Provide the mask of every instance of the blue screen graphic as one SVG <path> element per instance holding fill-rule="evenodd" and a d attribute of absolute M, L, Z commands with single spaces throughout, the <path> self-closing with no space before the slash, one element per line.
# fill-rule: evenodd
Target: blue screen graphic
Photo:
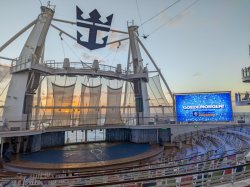
<path fill-rule="evenodd" d="M 180 122 L 197 122 L 220 121 L 231 121 L 233 120 L 232 109 L 231 96 L 230 92 L 225 92 L 221 93 L 203 93 L 183 94 L 179 94 L 175 95 L 176 103 L 176 107 L 177 121 Z"/>

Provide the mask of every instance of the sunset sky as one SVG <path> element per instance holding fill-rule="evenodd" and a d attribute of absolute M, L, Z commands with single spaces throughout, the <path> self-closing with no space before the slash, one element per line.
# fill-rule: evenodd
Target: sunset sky
<path fill-rule="evenodd" d="M 242 83 L 241 78 L 241 68 L 245 67 L 250 65 L 248 46 L 250 43 L 250 0 L 244 0 L 129 0 L 50 0 L 51 5 L 56 5 L 54 18 L 62 19 L 72 21 L 76 21 L 76 6 L 82 9 L 86 18 L 92 10 L 97 9 L 100 13 L 102 17 L 101 21 L 106 21 L 104 18 L 114 13 L 112 25 L 112 29 L 127 31 L 127 24 L 133 20 L 135 25 L 139 25 L 140 38 L 160 68 L 167 82 L 173 93 L 200 92 L 223 91 L 232 91 L 232 96 L 237 92 L 243 92 L 250 91 L 250 85 Z M 119 62 L 125 69 L 127 61 L 128 42 L 122 42 L 118 49 L 118 44 L 101 49 L 91 51 L 78 45 L 77 43 L 63 35 L 63 41 L 60 40 L 59 32 L 51 28 L 48 32 L 45 55 L 45 60 L 55 59 L 57 61 L 61 61 L 66 57 L 70 58 L 70 61 L 79 61 L 80 59 L 87 62 L 91 62 L 95 59 L 99 60 L 104 64 L 115 66 Z M 44 6 L 48 2 L 44 0 L 1 0 L 0 5 L 0 21 L 1 29 L 0 34 L 0 46 L 24 27 L 36 18 L 40 12 L 40 1 Z M 12 58 L 17 58 L 29 33 L 27 32 L 8 47 L 4 51 L 0 52 L 0 56 Z M 63 23 L 54 22 L 52 23 L 76 37 L 77 26 Z M 127 36 L 125 35 L 109 33 L 109 42 Z M 148 64 L 148 69 L 153 69 L 152 64 L 146 55 L 142 51 L 144 65 Z M 8 61 L 0 60 L 0 63 L 10 65 Z M 3 89 L 3 85 L 0 85 L 0 89 Z M 143 35 L 148 36 L 145 40 Z M 246 112 L 249 109 L 243 108 Z"/>

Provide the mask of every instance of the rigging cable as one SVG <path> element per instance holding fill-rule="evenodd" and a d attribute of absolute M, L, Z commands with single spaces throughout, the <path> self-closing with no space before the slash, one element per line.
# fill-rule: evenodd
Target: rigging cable
<path fill-rule="evenodd" d="M 149 88 L 150 88 L 151 92 L 153 95 L 155 99 L 153 100 L 157 100 L 156 101 L 159 106 L 160 104 L 152 88 L 150 84 L 148 84 Z M 151 104 L 151 106 L 155 106 L 154 103 L 150 97 L 149 95 L 149 101 Z M 155 108 L 153 108 L 154 112 L 157 114 L 158 114 Z M 151 79 L 152 79 L 152 78 L 151 77 Z"/>
<path fill-rule="evenodd" d="M 61 44 L 63 52 L 64 57 L 65 59 L 65 50 L 63 44 L 63 40 L 64 42 L 62 35 L 62 31 L 61 33 L 60 31 L 59 36 L 61 40 Z"/>
<path fill-rule="evenodd" d="M 178 0 L 176 1 L 169 6 L 165 8 L 150 18 L 142 23 L 140 26 L 144 25 L 145 24 L 158 16 L 170 8 L 182 0 Z"/>
<path fill-rule="evenodd" d="M 157 84 L 154 78 L 152 76 L 151 79 L 154 83 L 154 84 L 157 89 L 158 93 L 159 93 L 161 98 L 158 99 L 162 99 L 165 105 L 166 104 L 167 106 L 171 106 L 170 105 L 163 92 L 163 90 L 161 86 L 161 85 L 160 83 L 158 87 Z M 160 82 L 160 78 L 158 74 L 157 76 L 159 79 Z M 172 112 L 170 109 L 168 110 L 171 112 Z M 162 103 L 158 104 L 161 105 L 162 105 Z"/>
<path fill-rule="evenodd" d="M 80 108 L 84 106 L 83 97 L 84 92 L 83 94 L 82 91 L 82 87 L 83 85 L 87 85 L 87 81 L 86 83 L 87 79 L 87 76 L 85 76 L 81 77 L 83 76 L 80 77 L 81 87 L 80 96 L 78 102 L 78 107 L 79 105 L 78 111 L 83 112 L 84 114 L 84 112 L 83 108 Z M 79 115 L 79 122 L 80 120 L 80 113 Z"/>
<path fill-rule="evenodd" d="M 67 81 L 67 76 L 65 76 L 65 80 L 63 88 L 63 94 L 61 100 L 61 105 L 59 111 L 61 112 L 63 105 L 64 99 L 65 89 Z"/>
<path fill-rule="evenodd" d="M 105 62 L 105 59 L 110 56 L 111 52 L 107 52 L 107 54 L 103 57 L 101 58 L 100 62 Z"/>
<path fill-rule="evenodd" d="M 112 60 L 111 65 L 112 66 L 116 58 L 118 50 L 119 50 L 121 43 L 119 42 L 115 52 L 115 54 Z"/>
<path fill-rule="evenodd" d="M 51 83 L 51 87 L 52 91 L 51 89 L 52 93 L 51 92 L 52 96 L 51 94 L 52 99 L 53 107 L 51 118 L 51 125 L 53 126 L 54 119 L 55 109 L 55 104 L 54 93 L 54 89 L 52 81 L 49 83 Z M 48 90 L 50 84 L 48 85 L 47 83 L 47 99 L 48 97 L 48 92 L 49 88 Z M 57 77 L 55 74 L 54 85 L 56 83 Z M 46 107 L 47 105 L 47 103 L 48 99 L 46 102 Z M 51 81 L 49 79 L 46 80 Z"/>
<path fill-rule="evenodd" d="M 42 6 L 42 4 L 41 0 L 38 0 L 41 6 Z"/>
<path fill-rule="evenodd" d="M 194 2 L 184 9 L 179 13 L 175 16 L 173 17 L 169 20 L 158 27 L 149 34 L 150 35 L 151 35 L 159 30 L 164 26 L 169 23 L 173 21 L 179 16 L 185 12 L 193 6 L 199 1 L 201 0 L 198 0 L 194 1 Z"/>
<path fill-rule="evenodd" d="M 83 68 L 86 66 L 88 67 L 91 68 L 91 66 L 87 65 L 87 63 L 83 62 L 81 59 L 75 52 L 71 47 L 65 40 L 63 40 L 66 45 L 72 53 L 72 54 L 74 54 L 76 58 L 78 58 L 80 60 L 81 63 L 82 64 Z M 84 66 L 85 65 L 85 66 Z"/>
<path fill-rule="evenodd" d="M 74 92 L 73 90 L 73 96 L 71 104 L 72 108 L 70 111 L 70 120 L 72 121 L 72 125 L 75 125 L 76 124 L 76 120 L 77 120 L 75 117 L 75 107 L 73 106 L 74 100 L 75 102 Z M 76 84 L 78 77 L 77 75 L 74 83 L 74 89 Z"/>
<path fill-rule="evenodd" d="M 140 22 L 141 26 L 142 24 L 142 20 L 139 7 L 138 2 L 138 0 L 136 0 L 137 11 L 139 16 Z M 143 36 L 144 38 L 146 36 L 144 30 L 143 26 L 140 28 L 142 28 Z"/>
<path fill-rule="evenodd" d="M 4 79 L 9 73 L 9 71 L 6 71 L 6 72 L 2 78 L 1 77 L 0 84 Z"/>
<path fill-rule="evenodd" d="M 152 76 L 152 82 L 153 80 L 155 87 L 156 85 L 157 90 L 160 95 L 160 99 L 164 100 L 162 101 L 166 103 L 165 104 L 169 105 L 170 107 L 170 105 L 163 92 L 163 90 L 161 86 L 160 79 L 159 75 L 157 75 L 159 81 L 159 85 L 157 87 L 157 84 L 154 78 Z"/>
<path fill-rule="evenodd" d="M 0 94 L 0 98 L 4 92 L 9 85 L 10 84 L 10 80 L 6 86 L 5 86 L 3 90 Z"/>

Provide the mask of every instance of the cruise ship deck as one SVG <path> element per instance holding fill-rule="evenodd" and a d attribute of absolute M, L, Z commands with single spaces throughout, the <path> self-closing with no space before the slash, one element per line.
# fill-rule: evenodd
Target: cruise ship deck
<path fill-rule="evenodd" d="M 219 44 L 225 41 L 237 44 L 229 39 L 215 43 L 199 42 L 199 49 L 187 51 L 199 36 L 205 37 L 204 32 L 196 34 L 194 40 L 190 40 L 195 27 L 187 32 L 188 36 L 186 42 L 177 31 L 178 40 L 170 40 L 170 30 L 164 33 L 168 39 L 161 37 L 155 42 L 145 41 L 151 34 L 147 34 L 149 28 L 158 30 L 157 23 L 145 28 L 143 25 L 150 22 L 167 10 L 183 1 L 178 0 L 147 20 L 140 19 L 141 24 L 126 21 L 127 30 L 117 22 L 123 23 L 114 13 L 102 12 L 95 9 L 88 11 L 88 4 L 82 2 L 78 5 L 68 1 L 69 5 L 64 7 L 63 13 L 69 20 L 62 19 L 60 6 L 52 5 L 49 0 L 46 5 L 40 0 L 40 13 L 34 17 L 34 21 L 25 26 L 0 46 L 0 60 L 9 61 L 7 67 L 0 63 L 1 87 L 0 104 L 0 147 L 1 166 L 0 171 L 0 186 L 20 186 L 59 187 L 66 186 L 157 187 L 194 187 L 230 185 L 241 187 L 249 185 L 250 167 L 250 117 L 233 111 L 235 106 L 247 106 L 250 104 L 249 93 L 235 93 L 235 105 L 232 98 L 234 84 L 220 86 L 213 84 L 225 80 L 229 83 L 228 75 L 234 75 L 227 68 L 229 60 L 218 58 L 228 56 L 220 53 Z M 22 48 L 15 44 L 12 58 L 5 49 L 26 32 L 30 32 Z M 10 18 L 18 11 L 0 6 L 9 11 L 5 15 L 10 16 L 7 23 L 11 23 L 13 31 L 19 28 Z M 250 83 L 250 67 L 246 67 L 242 69 L 242 82 Z M 212 59 L 208 62 L 206 56 L 212 49 L 216 49 L 216 60 Z M 172 76 L 171 86 L 181 86 L 172 90 L 163 75 Z M 187 6 L 184 12 L 200 1 L 196 0 L 192 2 L 185 1 Z M 21 13 L 32 13 L 31 8 L 19 6 Z M 195 65 L 189 62 L 188 55 L 195 54 L 192 60 L 200 63 Z M 212 66 L 213 62 L 228 62 L 222 66 Z M 108 5 L 108 11 L 117 11 L 110 4 L 105 1 Z M 124 10 L 132 16 L 133 11 L 123 6 Z M 204 10 L 198 12 L 208 12 L 207 5 L 202 3 Z M 140 3 L 136 2 L 136 8 L 140 16 Z M 168 22 L 181 20 L 176 17 L 169 18 Z M 163 62 L 159 67 L 153 57 Z M 205 84 L 213 79 L 212 88 Z M 218 70 L 218 78 L 215 71 L 210 72 L 210 67 Z M 156 55 L 150 55 L 149 50 L 157 51 Z M 22 22 L 23 19 L 15 17 L 15 21 Z M 74 19 L 66 14 L 74 14 Z M 230 28 L 241 28 L 236 21 L 238 25 Z M 208 75 L 209 80 L 202 79 Z M 226 34 L 222 32 L 220 39 Z M 201 67 L 203 62 L 207 68 Z M 70 12 L 73 8 L 77 12 Z M 161 6 L 159 2 L 154 5 Z M 172 66 L 178 65 L 173 70 Z M 213 37 L 211 41 L 217 41 Z M 180 48 L 186 44 L 186 48 Z M 239 50 L 239 46 L 233 45 Z M 181 61 L 178 57 L 184 57 Z M 193 70 L 188 72 L 189 67 Z"/>

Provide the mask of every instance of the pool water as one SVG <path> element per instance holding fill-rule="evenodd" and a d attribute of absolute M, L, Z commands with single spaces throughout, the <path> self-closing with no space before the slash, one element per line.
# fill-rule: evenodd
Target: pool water
<path fill-rule="evenodd" d="M 107 161 L 135 156 L 146 152 L 150 150 L 150 144 L 122 143 L 96 143 L 92 144 L 88 144 L 70 145 L 53 149 L 49 149 L 33 153 L 25 154 L 20 155 L 20 160 L 32 162 L 49 163 L 81 163 L 88 162 Z"/>

